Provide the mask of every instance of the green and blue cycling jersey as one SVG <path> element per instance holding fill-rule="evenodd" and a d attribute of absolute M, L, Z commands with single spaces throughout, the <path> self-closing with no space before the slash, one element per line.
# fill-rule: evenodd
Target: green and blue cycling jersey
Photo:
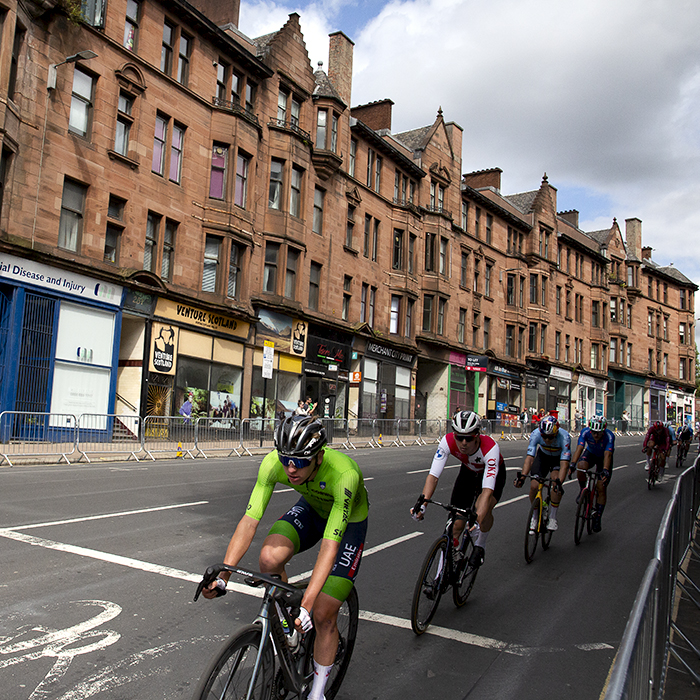
<path fill-rule="evenodd" d="M 311 507 L 327 523 L 322 538 L 340 542 L 348 524 L 360 522 L 368 517 L 368 499 L 362 473 L 356 462 L 343 453 L 330 448 L 325 448 L 322 462 L 312 480 L 296 485 L 290 483 L 280 461 L 276 450 L 266 455 L 260 466 L 256 483 L 250 497 L 246 512 L 248 516 L 258 521 L 262 518 L 277 483 L 289 486 L 302 495 Z"/>

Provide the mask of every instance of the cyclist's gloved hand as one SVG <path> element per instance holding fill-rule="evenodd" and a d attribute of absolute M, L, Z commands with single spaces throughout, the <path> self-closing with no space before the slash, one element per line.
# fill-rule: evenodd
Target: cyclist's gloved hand
<path fill-rule="evenodd" d="M 296 622 L 295 620 L 295 626 L 305 633 L 309 632 L 312 628 L 313 624 L 311 616 L 308 610 L 301 606 Z"/>
<path fill-rule="evenodd" d="M 606 469 L 602 469 L 601 476 L 606 484 L 609 480 L 611 475 L 610 470 Z"/>
<path fill-rule="evenodd" d="M 560 478 L 557 477 L 555 480 L 552 488 L 553 492 L 559 494 L 563 495 L 564 491 Z"/>
<path fill-rule="evenodd" d="M 422 493 L 417 500 L 416 504 L 414 506 L 410 511 L 411 515 L 414 520 L 419 521 L 423 519 L 426 508 L 425 502 L 425 498 Z"/>
<path fill-rule="evenodd" d="M 211 599 L 225 595 L 227 592 L 226 588 L 227 582 L 223 579 L 218 577 L 210 584 L 202 589 L 202 595 L 207 599 Z"/>
<path fill-rule="evenodd" d="M 524 484 L 527 476 L 522 474 L 522 471 L 518 471 L 515 477 L 514 482 L 514 486 L 517 488 L 521 488 Z"/>

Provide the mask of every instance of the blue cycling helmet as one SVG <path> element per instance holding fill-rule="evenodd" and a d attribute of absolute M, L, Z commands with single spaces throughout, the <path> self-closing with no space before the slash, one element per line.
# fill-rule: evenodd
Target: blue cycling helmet
<path fill-rule="evenodd" d="M 552 415 L 543 417 L 540 421 L 539 426 L 540 433 L 544 436 L 552 437 L 556 436 L 559 430 L 559 421 Z"/>

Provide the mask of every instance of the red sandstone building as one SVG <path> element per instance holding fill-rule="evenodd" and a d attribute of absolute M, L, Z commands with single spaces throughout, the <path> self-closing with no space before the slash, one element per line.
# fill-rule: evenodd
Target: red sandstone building
<path fill-rule="evenodd" d="M 557 213 L 556 190 L 545 177 L 534 191 L 503 196 L 498 169 L 462 174 L 462 128 L 438 111 L 432 125 L 393 134 L 390 99 L 352 108 L 352 41 L 339 31 L 331 35 L 328 67 L 311 67 L 296 13 L 277 33 L 251 40 L 238 31 L 238 2 L 101 0 L 82 3 L 82 19 L 68 16 L 65 2 L 29 0 L 21 4 L 0 0 L 2 140 L 0 220 L 0 359 L 3 375 L 0 406 L 5 411 L 108 414 L 175 415 L 189 397 L 197 415 L 253 417 L 292 410 L 299 398 L 312 397 L 322 417 L 445 419 L 456 407 L 471 407 L 495 420 L 512 421 L 523 408 L 619 418 L 626 409 L 637 427 L 654 418 L 678 420 L 694 415 L 694 284 L 675 268 L 656 265 L 642 244 L 641 221 L 633 218 L 602 232 L 582 232 L 576 211 Z"/>

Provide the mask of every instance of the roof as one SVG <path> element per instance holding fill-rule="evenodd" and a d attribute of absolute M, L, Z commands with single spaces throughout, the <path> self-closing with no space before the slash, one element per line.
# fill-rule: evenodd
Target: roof
<path fill-rule="evenodd" d="M 257 47 L 257 53 L 258 57 L 263 57 L 266 53 L 267 49 L 274 39 L 279 32 L 278 31 L 252 39 L 252 43 Z"/>
<path fill-rule="evenodd" d="M 525 214 L 531 213 L 533 204 L 536 197 L 540 190 L 536 190 L 523 193 L 518 193 L 511 195 L 506 195 L 504 198 L 508 201 L 520 211 Z"/>
<path fill-rule="evenodd" d="M 428 135 L 433 125 L 429 125 L 416 129 L 405 132 L 394 134 L 393 138 L 406 146 L 413 152 L 424 149 Z"/>
<path fill-rule="evenodd" d="M 319 68 L 318 70 L 314 72 L 315 88 L 313 94 L 314 97 L 318 97 L 334 99 L 344 106 L 346 106 L 327 74 Z"/>

